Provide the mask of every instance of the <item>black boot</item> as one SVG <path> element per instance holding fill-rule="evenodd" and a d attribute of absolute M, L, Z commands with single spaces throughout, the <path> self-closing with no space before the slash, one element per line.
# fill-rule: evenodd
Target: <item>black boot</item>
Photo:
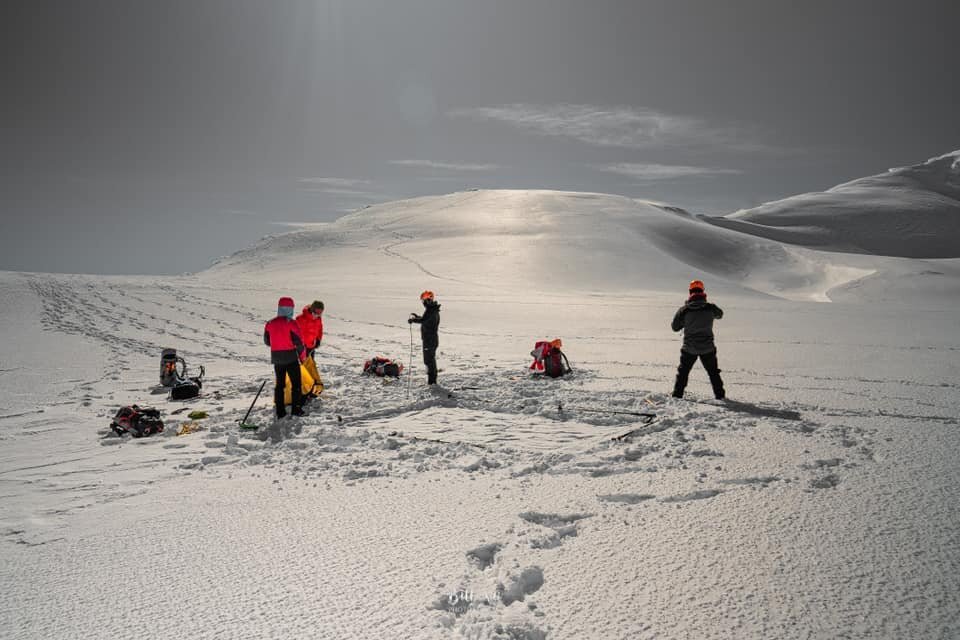
<path fill-rule="evenodd" d="M 716 352 L 701 356 L 701 360 L 706 368 L 716 400 L 721 400 L 725 399 L 725 391 L 718 364 Z"/>
<path fill-rule="evenodd" d="M 721 381 L 718 380 L 718 384 L 713 384 L 713 388 L 714 394 L 716 399 L 721 400 L 725 400 L 725 390 Z"/>
<path fill-rule="evenodd" d="M 681 350 L 681 354 L 680 363 L 677 369 L 677 373 L 673 393 L 673 397 L 682 398 L 687 385 L 690 371 L 699 356 L 687 353 Z"/>

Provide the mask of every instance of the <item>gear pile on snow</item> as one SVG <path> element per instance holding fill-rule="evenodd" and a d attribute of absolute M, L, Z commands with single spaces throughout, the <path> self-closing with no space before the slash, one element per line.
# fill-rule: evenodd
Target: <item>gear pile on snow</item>
<path fill-rule="evenodd" d="M 160 418 L 160 411 L 151 407 L 141 407 L 135 404 L 128 406 L 123 406 L 118 410 L 110 424 L 111 428 L 119 437 L 127 433 L 137 438 L 163 432 L 164 426 Z"/>
<path fill-rule="evenodd" d="M 566 356 L 561 350 L 562 340 L 558 338 L 551 341 L 537 341 L 530 354 L 535 359 L 529 368 L 536 373 L 541 372 L 552 378 L 560 377 L 572 371 Z"/>
<path fill-rule="evenodd" d="M 191 377 L 187 377 L 187 365 L 184 359 L 178 356 L 175 349 L 168 348 L 162 350 L 161 355 L 160 381 L 162 386 L 171 388 L 170 398 L 174 400 L 190 399 L 198 396 L 202 387 L 202 379 L 205 374 L 204 366 L 200 366 L 200 375 Z"/>
<path fill-rule="evenodd" d="M 393 360 L 380 356 L 375 356 L 364 363 L 363 374 L 371 374 L 380 377 L 399 377 L 403 369 L 403 364 L 394 362 Z"/>

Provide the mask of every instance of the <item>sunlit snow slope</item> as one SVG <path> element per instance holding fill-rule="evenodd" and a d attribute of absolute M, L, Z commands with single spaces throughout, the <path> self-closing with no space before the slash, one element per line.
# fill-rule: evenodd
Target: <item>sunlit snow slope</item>
<path fill-rule="evenodd" d="M 851 181 L 822 192 L 802 194 L 733 213 L 725 217 L 709 219 L 712 223 L 722 227 L 794 244 L 831 250 L 914 258 L 960 258 L 960 150 L 912 166 L 892 169 L 884 173 Z"/>
<path fill-rule="evenodd" d="M 305 275 L 320 282 L 329 278 L 366 280 L 372 274 L 385 284 L 417 278 L 470 286 L 479 291 L 514 286 L 536 291 L 614 292 L 636 290 L 675 291 L 694 277 L 709 277 L 714 290 L 747 289 L 790 299 L 826 300 L 828 290 L 870 274 L 874 268 L 851 265 L 836 254 L 818 253 L 710 225 L 679 210 L 617 196 L 549 191 L 475 191 L 389 203 L 361 210 L 328 225 L 274 237 L 219 262 L 209 273 L 242 275 L 247 270 L 279 273 L 300 268 L 319 255 L 323 265 Z M 406 263 L 398 268 L 398 257 Z"/>

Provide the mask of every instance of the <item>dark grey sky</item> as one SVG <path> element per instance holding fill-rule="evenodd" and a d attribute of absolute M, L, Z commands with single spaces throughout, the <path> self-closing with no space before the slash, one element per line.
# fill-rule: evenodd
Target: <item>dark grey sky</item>
<path fill-rule="evenodd" d="M 661 200 L 707 213 L 721 213 L 915 162 L 960 148 L 960 84 L 956 80 L 960 3 L 952 0 L 805 0 L 639 0 L 622 2 L 547 0 L 83 1 L 6 0 L 0 9 L 0 215 L 0 269 L 109 273 L 173 273 L 204 268 L 211 258 L 241 248 L 286 221 L 328 221 L 365 204 L 474 187 L 541 188 L 599 191 Z"/>

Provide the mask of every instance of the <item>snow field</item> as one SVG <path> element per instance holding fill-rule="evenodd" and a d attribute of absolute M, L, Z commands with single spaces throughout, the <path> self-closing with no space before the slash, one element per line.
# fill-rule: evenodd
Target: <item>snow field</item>
<path fill-rule="evenodd" d="M 960 404 L 954 300 L 939 294 L 955 286 L 950 263 L 820 253 L 742 237 L 673 212 L 597 194 L 473 192 L 372 208 L 331 225 L 270 239 L 198 275 L 169 278 L 0 274 L 0 312 L 8 332 L 0 367 L 0 636 L 14 638 L 274 637 L 279 638 L 950 638 L 960 633 L 956 453 Z M 273 422 L 269 396 L 260 398 L 251 418 L 264 426 L 253 434 L 237 427 L 261 381 L 272 376 L 260 333 L 281 294 L 303 305 L 316 297 L 326 301 L 325 335 L 317 360 L 328 389 L 304 419 Z M 705 374 L 697 365 L 685 400 L 668 398 L 680 342 L 667 328 L 689 278 L 701 275 L 727 315 L 717 325 L 720 362 L 732 402 L 712 402 Z M 410 332 L 404 321 L 425 287 L 436 291 L 441 303 L 440 391 L 426 389 L 416 333 L 412 369 L 396 381 L 360 376 L 363 360 L 381 354 L 410 364 Z M 175 403 L 157 388 L 160 349 L 171 346 L 207 373 L 201 398 Z M 118 406 L 135 402 L 161 408 L 167 429 L 140 441 L 116 437 L 107 426 Z M 526 369 L 535 339 L 562 337 L 575 374 L 557 381 L 533 378 Z M 821 274 L 848 266 L 874 275 L 845 283 Z M 924 270 L 938 270 L 946 286 L 913 286 Z M 196 408 L 210 414 L 204 421 L 185 417 Z M 874 290 L 901 302 L 877 304 Z M 650 425 L 631 412 L 656 412 Z M 186 422 L 200 430 L 176 436 Z M 566 270 L 550 270 L 560 254 Z"/>

